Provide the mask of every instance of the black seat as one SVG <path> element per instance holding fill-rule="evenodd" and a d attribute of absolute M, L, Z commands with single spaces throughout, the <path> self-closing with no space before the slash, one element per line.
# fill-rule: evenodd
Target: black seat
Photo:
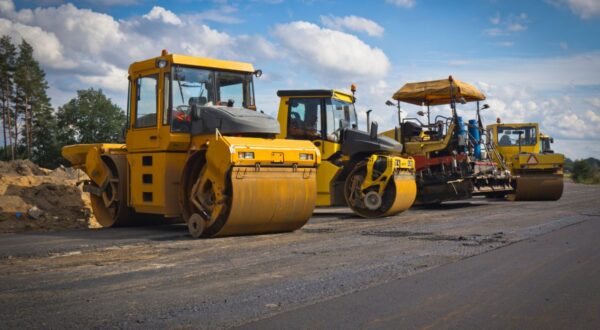
<path fill-rule="evenodd" d="M 419 124 L 409 121 L 402 123 L 402 135 L 406 137 L 415 137 L 420 135 L 422 131 L 422 127 Z"/>

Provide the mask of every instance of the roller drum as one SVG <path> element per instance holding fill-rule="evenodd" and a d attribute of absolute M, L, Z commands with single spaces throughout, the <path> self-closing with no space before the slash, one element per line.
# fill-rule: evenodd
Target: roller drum
<path fill-rule="evenodd" d="M 554 201 L 561 198 L 564 184 L 562 175 L 552 174 L 528 174 L 519 177 L 516 179 L 515 188 L 515 192 L 509 198 L 516 201 Z"/>
<path fill-rule="evenodd" d="M 309 168 L 305 169 L 279 168 L 262 168 L 258 170 L 253 167 L 233 167 L 231 174 L 231 181 L 232 193 L 228 215 L 222 226 L 213 236 L 224 236 L 261 234 L 293 231 L 302 227 L 309 219 L 314 209 L 316 201 L 316 170 Z"/>

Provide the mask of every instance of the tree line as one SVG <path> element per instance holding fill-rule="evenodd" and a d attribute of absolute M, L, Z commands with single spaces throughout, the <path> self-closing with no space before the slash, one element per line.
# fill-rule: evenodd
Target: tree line
<path fill-rule="evenodd" d="M 121 131 L 126 120 L 124 112 L 100 91 L 92 88 L 78 90 L 76 96 L 55 111 L 47 94 L 49 86 L 44 71 L 34 57 L 34 48 L 24 38 L 17 46 L 9 36 L 1 36 L 0 41 L 0 101 L 2 128 L 0 138 L 4 140 L 0 148 L 0 160 L 28 159 L 44 167 L 52 168 L 67 162 L 60 156 L 60 149 L 63 145 L 82 143 L 121 142 Z"/>

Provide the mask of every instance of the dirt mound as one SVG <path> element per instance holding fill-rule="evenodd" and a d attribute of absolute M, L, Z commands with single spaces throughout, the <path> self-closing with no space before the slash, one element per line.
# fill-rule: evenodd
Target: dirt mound
<path fill-rule="evenodd" d="M 0 161 L 0 175 L 15 176 L 40 176 L 48 174 L 50 170 L 40 168 L 40 167 L 28 160 L 17 160 L 8 162 Z"/>
<path fill-rule="evenodd" d="M 52 170 L 41 168 L 26 159 L 10 162 L 0 162 L 0 232 L 18 232 L 28 230 L 51 230 L 73 228 L 95 228 L 99 226 L 92 214 L 88 193 L 83 193 L 77 182 L 88 178 L 83 171 L 62 167 Z"/>

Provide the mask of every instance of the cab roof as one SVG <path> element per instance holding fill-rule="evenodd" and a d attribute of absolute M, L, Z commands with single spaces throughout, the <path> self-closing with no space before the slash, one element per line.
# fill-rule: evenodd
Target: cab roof
<path fill-rule="evenodd" d="M 129 75 L 142 71 L 152 69 L 157 67 L 157 61 L 162 59 L 166 60 L 171 65 L 175 64 L 213 69 L 218 69 L 232 71 L 252 73 L 255 71 L 252 63 L 216 59 L 176 54 L 168 54 L 156 57 L 145 60 L 132 63 L 129 68 Z"/>
<path fill-rule="evenodd" d="M 462 97 L 468 102 L 485 100 L 485 95 L 474 86 L 464 82 L 454 79 L 451 76 L 447 79 L 431 81 L 408 83 L 401 88 L 393 95 L 393 99 L 417 105 L 435 105 L 450 104 L 452 100 L 452 95 L 457 100 Z"/>
<path fill-rule="evenodd" d="M 354 97 L 353 95 L 343 91 L 332 89 L 308 89 L 304 90 L 281 90 L 277 91 L 277 96 L 282 97 L 330 97 L 338 99 L 343 101 L 350 102 L 354 102 Z"/>

